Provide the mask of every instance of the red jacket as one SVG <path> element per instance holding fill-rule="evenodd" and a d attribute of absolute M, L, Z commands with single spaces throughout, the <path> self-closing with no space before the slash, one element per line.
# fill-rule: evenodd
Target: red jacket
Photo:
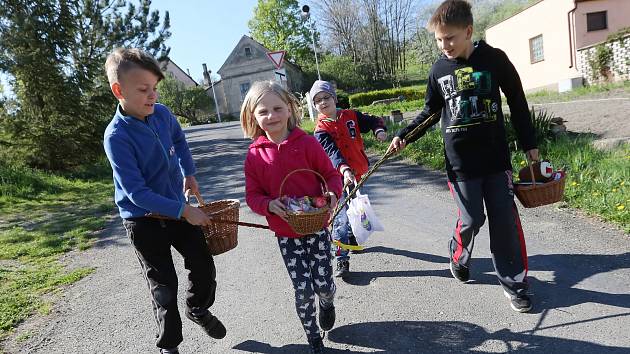
<path fill-rule="evenodd" d="M 357 180 L 368 171 L 369 165 L 368 159 L 364 149 L 364 145 L 361 133 L 365 133 L 371 130 L 375 135 L 380 131 L 386 131 L 386 127 L 382 118 L 368 115 L 352 110 L 344 109 L 336 111 L 337 118 L 335 120 L 321 114 L 318 117 L 314 135 L 323 147 L 333 163 L 334 167 L 338 169 L 343 165 L 349 166 L 352 170 Z"/>
<path fill-rule="evenodd" d="M 258 137 L 250 146 L 245 160 L 244 169 L 246 180 L 246 201 L 248 205 L 255 213 L 266 216 L 269 227 L 277 236 L 298 238 L 303 236 L 294 232 L 287 223 L 278 216 L 269 212 L 268 208 L 269 202 L 280 196 L 280 186 L 284 178 L 293 170 L 306 168 L 316 171 L 322 175 L 328 186 L 328 190 L 335 193 L 339 197 L 342 191 L 342 177 L 333 166 L 326 153 L 318 142 L 299 128 L 295 128 L 290 133 L 287 139 L 278 145 L 263 136 Z M 319 196 L 323 194 L 323 188 L 321 180 L 317 175 L 309 172 L 297 172 L 288 177 L 283 187 L 282 194 L 295 197 L 308 196 Z"/>

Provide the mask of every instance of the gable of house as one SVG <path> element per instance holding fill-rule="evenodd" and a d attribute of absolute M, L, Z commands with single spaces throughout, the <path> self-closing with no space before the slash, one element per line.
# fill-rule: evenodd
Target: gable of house
<path fill-rule="evenodd" d="M 187 87 L 191 87 L 198 86 L 197 82 L 186 72 L 182 69 L 173 61 L 169 58 L 167 58 L 160 62 L 161 67 L 163 71 L 184 84 Z"/>
<path fill-rule="evenodd" d="M 303 74 L 301 70 L 297 65 L 285 60 L 282 68 L 278 70 L 267 55 L 269 50 L 249 36 L 243 35 L 217 73 L 221 76 L 222 88 L 226 103 L 225 112 L 236 116 L 240 110 L 240 106 L 247 92 L 253 83 L 257 81 L 272 80 L 277 80 L 282 77 L 290 92 L 301 91 L 303 83 Z M 280 73 L 285 76 L 277 74 Z"/>

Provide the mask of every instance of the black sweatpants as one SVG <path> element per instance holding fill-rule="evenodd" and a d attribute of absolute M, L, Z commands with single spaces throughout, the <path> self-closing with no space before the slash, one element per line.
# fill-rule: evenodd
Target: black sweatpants
<path fill-rule="evenodd" d="M 508 293 L 513 295 L 527 291 L 527 255 L 524 236 L 514 198 L 512 179 L 512 171 L 505 171 L 478 178 L 463 181 L 449 182 L 449 188 L 458 207 L 458 218 L 453 236 L 450 242 L 450 254 L 453 261 L 462 266 L 469 267 L 470 260 L 475 236 L 485 221 L 484 208 L 484 201 L 488 217 L 490 244 L 493 263 L 500 283 Z"/>
<path fill-rule="evenodd" d="M 156 345 L 160 348 L 175 348 L 183 341 L 181 319 L 177 306 L 177 299 L 178 281 L 171 253 L 171 247 L 175 248 L 183 257 L 185 267 L 188 271 L 188 286 L 186 300 L 186 311 L 202 314 L 215 302 L 216 280 L 216 272 L 213 259 L 209 252 L 201 229 L 184 221 L 170 220 L 162 220 L 144 217 L 123 220 L 123 224 L 134 247 L 151 294 L 151 298 L 157 326 Z"/>

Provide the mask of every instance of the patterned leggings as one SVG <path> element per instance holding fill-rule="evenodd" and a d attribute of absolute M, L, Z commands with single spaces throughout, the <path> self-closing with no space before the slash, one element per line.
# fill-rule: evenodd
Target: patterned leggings
<path fill-rule="evenodd" d="M 284 262 L 290 276 L 295 292 L 296 310 L 308 338 L 318 338 L 320 334 L 316 319 L 315 294 L 319 296 L 320 308 L 328 308 L 333 305 L 334 296 L 336 289 L 332 276 L 332 258 L 329 234 L 325 231 L 315 234 L 307 235 L 301 238 L 278 237 L 278 242 Z"/>

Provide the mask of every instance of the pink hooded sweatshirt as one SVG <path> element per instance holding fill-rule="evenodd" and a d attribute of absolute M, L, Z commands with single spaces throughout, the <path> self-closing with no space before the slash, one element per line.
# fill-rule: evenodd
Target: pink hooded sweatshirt
<path fill-rule="evenodd" d="M 316 139 L 299 128 L 293 128 L 286 140 L 278 145 L 271 141 L 265 136 L 260 136 L 250 145 L 244 166 L 246 181 L 246 201 L 248 205 L 255 213 L 265 216 L 271 230 L 275 232 L 276 236 L 296 238 L 303 236 L 294 232 L 289 225 L 278 216 L 269 212 L 268 207 L 269 203 L 280 196 L 280 187 L 283 180 L 291 171 L 298 169 L 310 169 L 319 173 L 326 181 L 329 190 L 339 197 L 342 191 L 342 178 L 338 171 L 334 168 L 328 156 Z M 323 184 L 316 174 L 309 172 L 297 172 L 288 177 L 283 187 L 282 194 L 293 197 L 311 196 L 315 197 L 323 195 Z"/>

